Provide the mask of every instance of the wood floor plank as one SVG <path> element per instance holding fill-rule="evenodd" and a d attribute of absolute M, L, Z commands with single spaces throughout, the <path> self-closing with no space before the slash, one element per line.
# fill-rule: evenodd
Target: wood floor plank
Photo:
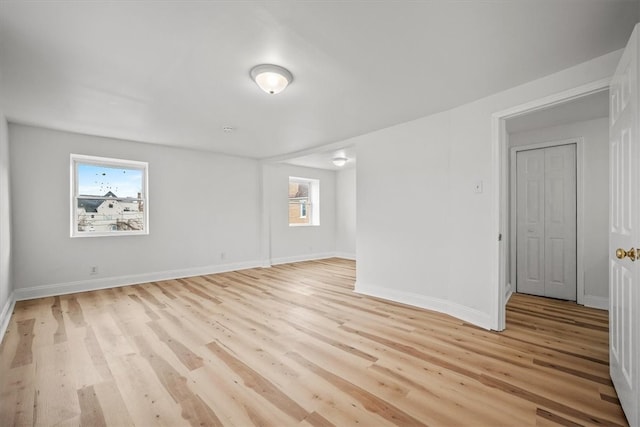
<path fill-rule="evenodd" d="M 36 425 L 37 419 L 37 402 L 38 392 L 35 388 L 34 382 L 35 376 L 35 364 L 30 364 L 4 371 L 2 376 L 0 376 L 0 425 L 5 426 L 23 426 Z"/>
<path fill-rule="evenodd" d="M 211 342 L 207 346 L 211 351 L 241 377 L 247 387 L 251 388 L 273 404 L 276 407 L 290 416 L 297 421 L 301 421 L 307 417 L 308 411 L 301 407 L 299 404 L 289 397 L 266 378 L 228 352 L 225 348 L 216 342 Z"/>
<path fill-rule="evenodd" d="M 146 323 L 152 329 L 160 340 L 171 349 L 180 360 L 189 370 L 193 370 L 203 366 L 203 359 L 199 356 L 191 351 L 179 340 L 175 337 L 173 337 L 156 321 Z"/>
<path fill-rule="evenodd" d="M 80 424 L 83 426 L 106 427 L 106 423 L 103 411 L 93 386 L 87 386 L 77 390 L 79 404 L 81 412 L 80 417 Z"/>
<path fill-rule="evenodd" d="M 33 384 L 37 397 L 37 403 L 34 418 L 49 425 L 56 425 L 78 417 L 81 412 L 77 392 L 77 382 L 74 370 L 70 369 L 72 365 L 69 342 L 40 347 L 35 355 L 35 375 Z"/>
<path fill-rule="evenodd" d="M 111 381 L 106 381 L 94 385 L 93 387 L 98 401 L 103 411 L 104 420 L 107 426 L 131 426 L 135 425 L 131 417 L 121 394 L 115 382 Z M 112 409 L 117 408 L 117 410 Z"/>
<path fill-rule="evenodd" d="M 300 426 L 513 425 L 524 426 L 627 425 L 608 374 L 608 316 L 605 311 L 590 309 L 572 303 L 517 294 L 512 296 L 507 307 L 507 329 L 501 333 L 486 331 L 449 316 L 354 293 L 355 262 L 341 259 L 326 259 L 172 280 L 17 302 L 0 348 L 0 425 L 185 426 L 191 425 L 268 426 Z"/>
<path fill-rule="evenodd" d="M 211 355 L 211 359 L 203 367 L 189 373 L 190 387 L 204 399 L 212 405 L 212 409 L 223 419 L 226 425 L 239 426 L 287 426 L 297 424 L 288 414 L 280 411 L 274 411 L 272 404 L 261 395 L 255 392 L 252 388 L 244 386 L 242 378 L 222 361 L 216 357 L 207 348 L 207 352 Z"/>
<path fill-rule="evenodd" d="M 107 356 L 108 363 L 114 375 L 114 380 L 127 410 L 134 424 L 138 426 L 171 426 L 188 425 L 182 416 L 180 407 L 162 385 L 155 372 L 144 357 L 136 353 L 132 353 L 122 356 Z M 117 407 L 105 408 L 105 410 L 118 410 Z"/>
<path fill-rule="evenodd" d="M 19 340 L 13 360 L 11 364 L 11 368 L 14 368 L 31 364 L 33 360 L 33 356 L 32 349 L 34 337 L 35 337 L 33 332 L 35 323 L 35 318 L 17 321 L 17 329 Z"/>
<path fill-rule="evenodd" d="M 57 323 L 57 327 L 56 331 L 54 335 L 54 342 L 55 344 L 66 341 L 66 330 L 64 320 L 62 313 L 62 309 L 60 299 L 60 297 L 55 297 L 54 303 L 51 307 L 52 314 L 55 319 Z"/>
<path fill-rule="evenodd" d="M 286 355 L 302 366 L 303 366 L 336 387 L 342 390 L 360 402 L 366 410 L 383 418 L 392 423 L 407 426 L 419 426 L 425 424 L 411 415 L 401 410 L 394 405 L 377 397 L 372 393 L 317 365 L 295 352 L 291 352 Z"/>
<path fill-rule="evenodd" d="M 96 367 L 93 361 L 91 351 L 96 352 L 95 357 L 99 359 L 99 344 L 97 349 L 90 349 L 87 345 L 86 339 L 89 334 L 90 340 L 94 345 L 98 344 L 92 329 L 89 325 L 84 328 L 73 328 L 69 330 L 68 339 L 65 343 L 68 349 L 69 361 L 74 368 L 73 372 L 76 382 L 76 388 L 82 388 L 89 387 L 104 380 L 102 375 L 107 375 L 107 380 L 110 375 L 110 371 L 106 370 L 104 365 Z"/>

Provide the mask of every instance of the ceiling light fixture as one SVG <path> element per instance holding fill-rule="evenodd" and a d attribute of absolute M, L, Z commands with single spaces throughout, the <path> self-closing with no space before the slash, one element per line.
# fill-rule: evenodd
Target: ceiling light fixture
<path fill-rule="evenodd" d="M 270 94 L 276 94 L 282 92 L 293 80 L 292 74 L 286 69 L 277 65 L 267 64 L 261 64 L 252 68 L 250 72 L 251 77 L 262 90 Z"/>
<path fill-rule="evenodd" d="M 340 167 L 344 166 L 347 163 L 348 159 L 344 157 L 334 157 L 332 161 L 335 166 Z"/>

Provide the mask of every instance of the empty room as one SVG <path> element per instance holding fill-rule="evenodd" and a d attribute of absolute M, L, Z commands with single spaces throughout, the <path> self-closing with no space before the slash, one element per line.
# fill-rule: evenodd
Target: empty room
<path fill-rule="evenodd" d="M 0 0 L 0 426 L 640 426 L 640 206 L 640 0 L 228 1 L 46 1 Z"/>

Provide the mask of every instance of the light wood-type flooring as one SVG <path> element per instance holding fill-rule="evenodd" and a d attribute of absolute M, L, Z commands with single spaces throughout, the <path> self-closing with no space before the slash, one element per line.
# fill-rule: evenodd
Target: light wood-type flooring
<path fill-rule="evenodd" d="M 113 426 L 199 426 L 385 426 L 438 425 L 442 426 L 627 425 L 608 375 L 607 313 L 569 303 L 514 294 L 508 305 L 508 329 L 502 333 L 485 331 L 448 316 L 353 293 L 356 266 L 352 261 L 330 259 L 167 281 L 19 302 L 0 348 L 0 425 Z"/>

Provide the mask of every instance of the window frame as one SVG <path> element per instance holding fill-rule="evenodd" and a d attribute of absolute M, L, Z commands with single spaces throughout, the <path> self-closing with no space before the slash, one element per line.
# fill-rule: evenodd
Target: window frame
<path fill-rule="evenodd" d="M 70 238 L 98 237 L 148 235 L 149 233 L 149 203 L 148 180 L 148 162 L 77 154 L 70 154 Z M 79 186 L 78 177 L 78 164 L 102 166 L 113 168 L 136 169 L 142 171 L 142 181 L 141 196 L 138 200 L 142 202 L 143 206 L 143 230 L 122 230 L 100 231 L 96 232 L 90 231 L 78 231 L 78 200 L 81 196 L 78 190 Z M 116 202 L 121 198 L 115 198 Z M 95 197 L 95 199 L 100 199 L 100 197 Z"/>
<path fill-rule="evenodd" d="M 311 227 L 320 225 L 320 181 L 319 179 L 289 176 L 288 182 L 289 186 L 291 183 L 304 184 L 308 185 L 308 196 L 305 198 L 308 200 L 304 203 L 304 207 L 306 215 L 302 217 L 302 203 L 299 204 L 299 219 L 308 219 L 308 222 L 302 223 L 294 223 L 290 222 L 291 217 L 288 215 L 288 223 L 289 227 Z M 288 198 L 288 203 L 291 204 L 291 198 Z"/>

